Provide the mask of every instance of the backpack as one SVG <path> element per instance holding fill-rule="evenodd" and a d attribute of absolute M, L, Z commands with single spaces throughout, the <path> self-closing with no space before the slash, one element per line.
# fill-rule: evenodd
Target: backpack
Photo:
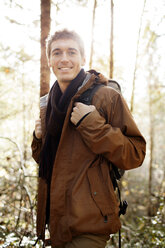
<path fill-rule="evenodd" d="M 120 203 L 119 208 L 119 217 L 122 213 L 122 215 L 125 215 L 128 205 L 127 201 L 126 200 L 122 201 L 121 199 L 121 195 L 119 186 L 118 185 L 118 181 L 121 179 L 125 172 L 125 170 L 117 168 L 116 166 L 109 161 L 109 163 L 111 167 L 110 175 L 114 190 L 118 189 L 117 190 Z M 94 84 L 84 92 L 81 95 L 77 100 L 78 101 L 83 103 L 87 105 L 90 105 L 92 102 L 93 97 L 96 92 L 100 87 L 104 87 L 106 85 L 102 84 Z M 114 89 L 120 93 L 121 93 L 121 88 L 119 84 L 115 81 L 110 79 L 108 81 L 108 86 Z M 121 230 L 119 230 L 119 248 L 121 248 Z M 94 74 L 98 75 L 98 73 L 93 70 L 89 72 L 94 72 Z"/>
<path fill-rule="evenodd" d="M 81 95 L 77 100 L 87 105 L 90 105 L 92 102 L 93 97 L 96 92 L 100 87 L 104 87 L 104 84 L 94 84 L 84 92 Z M 117 184 L 117 180 L 120 180 L 124 174 L 125 172 L 125 170 L 120 169 L 116 167 L 116 166 L 111 163 L 112 169 L 110 173 L 111 178 L 113 185 L 115 191 L 118 186 Z M 119 84 L 116 81 L 112 80 L 108 80 L 108 86 L 116 90 L 121 93 L 121 88 Z"/>

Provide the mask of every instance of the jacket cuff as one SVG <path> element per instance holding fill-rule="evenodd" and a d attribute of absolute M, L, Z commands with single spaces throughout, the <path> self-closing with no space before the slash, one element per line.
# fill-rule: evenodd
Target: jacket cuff
<path fill-rule="evenodd" d="M 90 111 L 89 113 L 85 114 L 78 122 L 76 125 L 77 128 L 83 120 L 84 120 L 87 115 L 91 113 Z"/>
<path fill-rule="evenodd" d="M 35 131 L 33 131 L 33 136 L 34 140 L 38 142 L 42 142 L 42 138 L 38 139 L 35 134 Z"/>

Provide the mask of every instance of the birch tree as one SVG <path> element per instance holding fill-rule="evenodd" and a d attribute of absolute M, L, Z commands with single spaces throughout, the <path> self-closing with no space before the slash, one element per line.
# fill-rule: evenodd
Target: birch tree
<path fill-rule="evenodd" d="M 133 112 L 134 102 L 135 87 L 136 75 L 137 70 L 138 66 L 138 58 L 139 48 L 140 40 L 142 25 L 144 12 L 146 3 L 146 0 L 144 0 L 143 8 L 142 13 L 140 18 L 140 22 L 138 34 L 138 38 L 137 42 L 136 53 L 135 65 L 133 75 L 132 90 L 131 98 L 130 111 Z"/>

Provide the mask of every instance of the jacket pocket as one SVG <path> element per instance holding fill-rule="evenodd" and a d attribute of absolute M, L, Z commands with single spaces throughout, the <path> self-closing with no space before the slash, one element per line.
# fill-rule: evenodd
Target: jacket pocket
<path fill-rule="evenodd" d="M 101 169 L 101 166 L 98 160 L 97 160 L 88 168 L 87 173 L 87 175 L 89 183 L 91 194 L 92 197 L 96 205 L 99 209 L 100 210 L 102 215 L 105 216 L 109 215 L 115 212 L 116 205 L 117 203 L 114 196 L 114 192 L 111 191 L 108 186 L 103 177 Z"/>

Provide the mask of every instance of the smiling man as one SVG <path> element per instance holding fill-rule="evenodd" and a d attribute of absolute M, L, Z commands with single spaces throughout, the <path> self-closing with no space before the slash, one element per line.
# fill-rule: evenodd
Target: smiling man
<path fill-rule="evenodd" d="M 85 72 L 82 67 L 85 63 L 85 58 L 83 42 L 77 33 L 66 30 L 62 30 L 57 32 L 48 39 L 47 46 L 48 63 L 57 79 L 49 92 L 48 102 L 42 114 L 41 118 L 46 123 L 41 128 L 41 119 L 37 120 L 33 137 L 32 146 L 32 154 L 39 166 L 38 206 L 37 211 L 37 236 L 45 242 L 45 228 L 47 224 L 50 234 L 51 246 L 55 248 L 104 248 L 108 239 L 110 234 L 116 232 L 120 229 L 119 210 L 119 205 L 115 195 L 110 175 L 111 163 L 120 169 L 129 170 L 140 166 L 144 160 L 145 154 L 145 141 L 137 127 L 121 94 L 109 87 L 107 87 L 108 81 L 103 75 L 95 71 Z M 93 96 L 91 105 L 87 105 L 79 101 L 82 94 L 95 85 L 105 85 L 99 88 Z"/>
<path fill-rule="evenodd" d="M 82 66 L 85 64 L 85 60 L 84 56 L 85 55 L 80 53 L 80 49 L 76 41 L 75 41 L 71 39 L 65 40 L 67 39 L 60 39 L 53 42 L 52 41 L 51 47 L 49 52 L 50 56 L 49 61 L 49 66 L 53 68 L 52 69 L 58 80 L 59 85 L 63 93 L 73 79 L 78 75 L 81 69 L 81 65 Z"/>

